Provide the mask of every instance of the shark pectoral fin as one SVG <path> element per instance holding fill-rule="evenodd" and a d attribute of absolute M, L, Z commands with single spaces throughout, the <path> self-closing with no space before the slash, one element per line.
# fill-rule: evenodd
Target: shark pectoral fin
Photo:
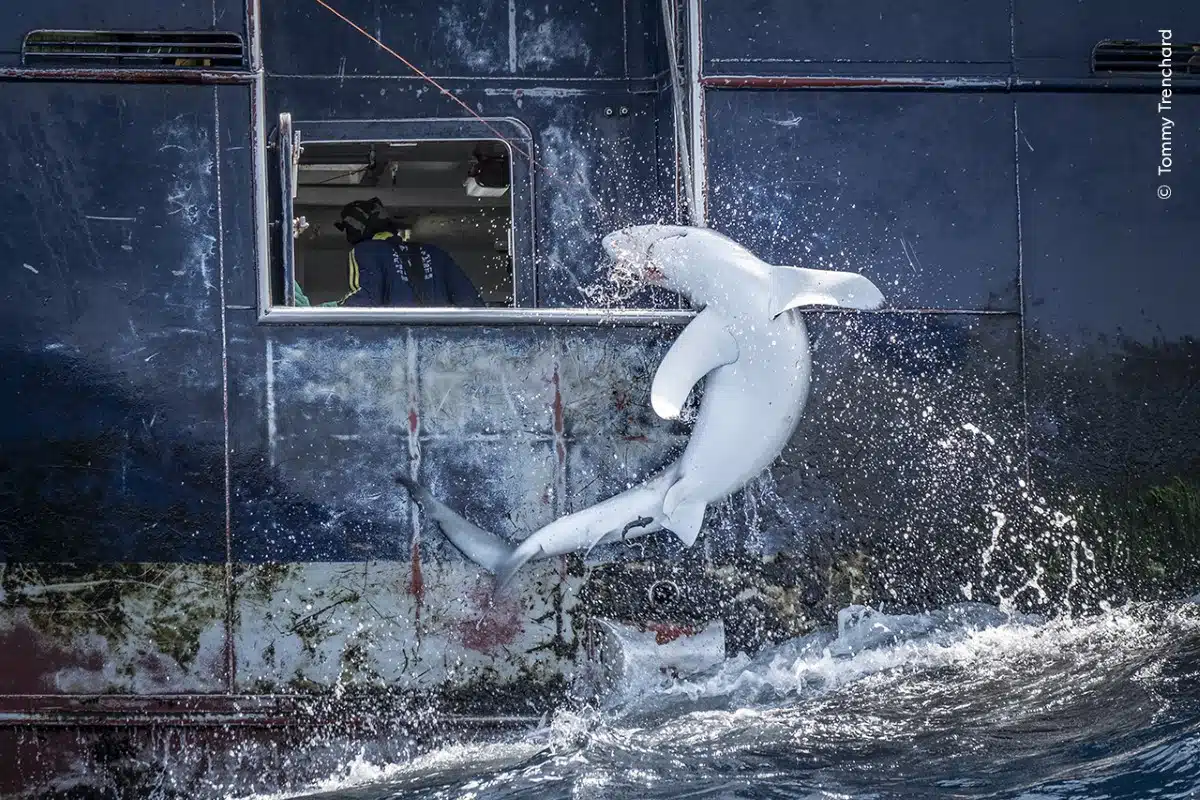
<path fill-rule="evenodd" d="M 710 308 L 703 311 L 684 328 L 663 359 L 655 375 L 651 389 L 651 406 L 662 419 L 678 419 L 689 394 L 697 382 L 715 368 L 732 363 L 737 360 L 739 353 L 736 341 L 727 328 L 725 321 L 718 312 Z"/>
<path fill-rule="evenodd" d="M 773 318 L 789 309 L 802 306 L 829 306 L 867 310 L 876 309 L 882 306 L 884 301 L 883 295 L 871 281 L 856 273 L 809 269 L 789 266 L 774 266 L 771 273 L 771 314 Z"/>
<path fill-rule="evenodd" d="M 664 521 L 664 527 L 672 532 L 688 547 L 692 546 L 695 542 L 701 529 L 707 505 L 702 502 L 685 502 L 676 506 Z"/>

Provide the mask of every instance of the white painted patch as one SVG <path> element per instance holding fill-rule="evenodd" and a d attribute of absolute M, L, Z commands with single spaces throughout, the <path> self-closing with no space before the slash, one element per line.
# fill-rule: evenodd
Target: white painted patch
<path fill-rule="evenodd" d="M 31 265 L 27 263 L 22 263 L 22 267 L 36 274 L 40 274 L 36 268 Z"/>
<path fill-rule="evenodd" d="M 783 119 L 770 119 L 769 121 L 774 124 L 779 126 L 792 128 L 797 127 L 804 121 L 804 117 L 799 115 L 793 115 Z"/>
<path fill-rule="evenodd" d="M 211 263 L 216 251 L 216 238 L 209 231 L 209 221 L 216 213 L 212 176 L 214 167 L 214 157 L 209 131 L 195 126 L 195 120 L 182 115 L 159 127 L 155 132 L 163 142 L 159 151 L 178 151 L 179 162 L 165 197 L 168 215 L 180 217 L 184 228 L 188 235 L 184 258 L 185 276 L 189 271 L 199 276 L 208 291 L 215 288 Z"/>
<path fill-rule="evenodd" d="M 496 52 L 492 49 L 478 46 L 478 41 L 481 37 L 487 41 L 496 41 L 495 32 L 487 29 L 486 7 L 481 5 L 478 17 L 470 17 L 459 5 L 450 5 L 440 8 L 438 26 L 443 38 L 450 51 L 460 58 L 472 69 L 483 70 L 493 65 L 497 57 Z"/>
<path fill-rule="evenodd" d="M 590 64 L 592 54 L 578 27 L 560 18 L 544 20 L 535 28 L 526 32 L 520 37 L 519 48 L 519 61 L 523 67 L 552 68 L 561 60 L 568 59 L 575 63 Z"/>
<path fill-rule="evenodd" d="M 483 90 L 486 96 L 512 97 L 516 99 L 527 98 L 540 98 L 559 99 L 584 96 L 591 93 L 587 90 L 574 88 L 547 86 L 537 86 L 533 87 L 524 87 L 517 89 L 508 89 L 488 87 Z"/>

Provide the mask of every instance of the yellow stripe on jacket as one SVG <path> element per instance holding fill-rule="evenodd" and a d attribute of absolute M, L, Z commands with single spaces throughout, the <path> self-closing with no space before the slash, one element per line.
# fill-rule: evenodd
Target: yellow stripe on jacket
<path fill-rule="evenodd" d="M 349 290 L 347 294 L 338 301 L 339 304 L 343 303 L 348 299 L 359 291 L 361 287 L 360 280 L 360 269 L 354 251 L 352 247 L 348 257 L 348 280 Z M 372 238 L 374 240 L 385 240 L 393 237 L 394 234 L 387 232 L 376 233 Z"/>

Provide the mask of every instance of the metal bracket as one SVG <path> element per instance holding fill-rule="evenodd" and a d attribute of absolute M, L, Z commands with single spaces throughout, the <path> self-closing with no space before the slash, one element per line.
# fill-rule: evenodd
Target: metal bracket
<path fill-rule="evenodd" d="M 293 200 L 296 198 L 298 190 L 298 170 L 302 153 L 304 149 L 301 143 L 301 132 L 295 129 L 292 133 L 291 180 L 291 192 Z"/>

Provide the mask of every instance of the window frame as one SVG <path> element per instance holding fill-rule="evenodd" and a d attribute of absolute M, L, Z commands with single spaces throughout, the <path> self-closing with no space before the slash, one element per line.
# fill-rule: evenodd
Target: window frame
<path fill-rule="evenodd" d="M 511 315 L 523 316 L 537 309 L 537 267 L 535 245 L 534 177 L 527 161 L 517 151 L 532 152 L 532 135 L 526 125 L 513 118 L 468 119 L 454 118 L 323 120 L 293 120 L 288 113 L 281 113 L 274 137 L 275 180 L 268 189 L 271 194 L 264 210 L 272 240 L 258 263 L 258 318 L 259 322 L 306 323 L 396 322 L 401 323 L 472 323 L 482 321 L 503 321 Z M 292 226 L 298 160 L 297 146 L 364 142 L 503 141 L 510 154 L 511 237 L 510 242 L 513 271 L 513 307 L 504 308 L 416 307 L 359 308 L 294 306 L 294 291 L 285 278 L 294 274 L 295 247 Z M 272 303 L 273 276 L 282 269 L 284 303 Z"/>
<path fill-rule="evenodd" d="M 280 126 L 268 137 L 262 77 L 255 86 L 256 177 L 256 315 L 258 324 L 311 325 L 376 325 L 521 326 L 530 325 L 679 327 L 688 324 L 696 313 L 689 309 L 595 308 L 583 307 L 539 307 L 537 291 L 536 209 L 535 178 L 526 158 L 513 152 L 511 186 L 516 186 L 519 173 L 528 198 L 528 227 L 519 234 L 528 245 L 529 261 L 525 270 L 515 269 L 514 290 L 529 304 L 508 308 L 403 308 L 319 307 L 271 306 L 272 271 L 281 266 L 277 260 L 282 225 L 283 173 L 280 151 L 291 147 L 279 134 L 310 131 L 324 132 L 309 141 L 400 141 L 404 136 L 388 135 L 351 137 L 344 135 L 351 126 L 411 126 L 450 133 L 425 138 L 496 139 L 495 130 L 514 133 L 506 139 L 516 142 L 525 153 L 532 153 L 533 136 L 527 126 L 518 119 L 508 117 L 479 120 L 456 118 L 422 118 L 318 120 L 293 120 L 286 112 L 279 115 Z M 294 216 L 290 191 L 286 198 L 288 217 Z M 517 247 L 515 196 L 513 246 Z"/>

